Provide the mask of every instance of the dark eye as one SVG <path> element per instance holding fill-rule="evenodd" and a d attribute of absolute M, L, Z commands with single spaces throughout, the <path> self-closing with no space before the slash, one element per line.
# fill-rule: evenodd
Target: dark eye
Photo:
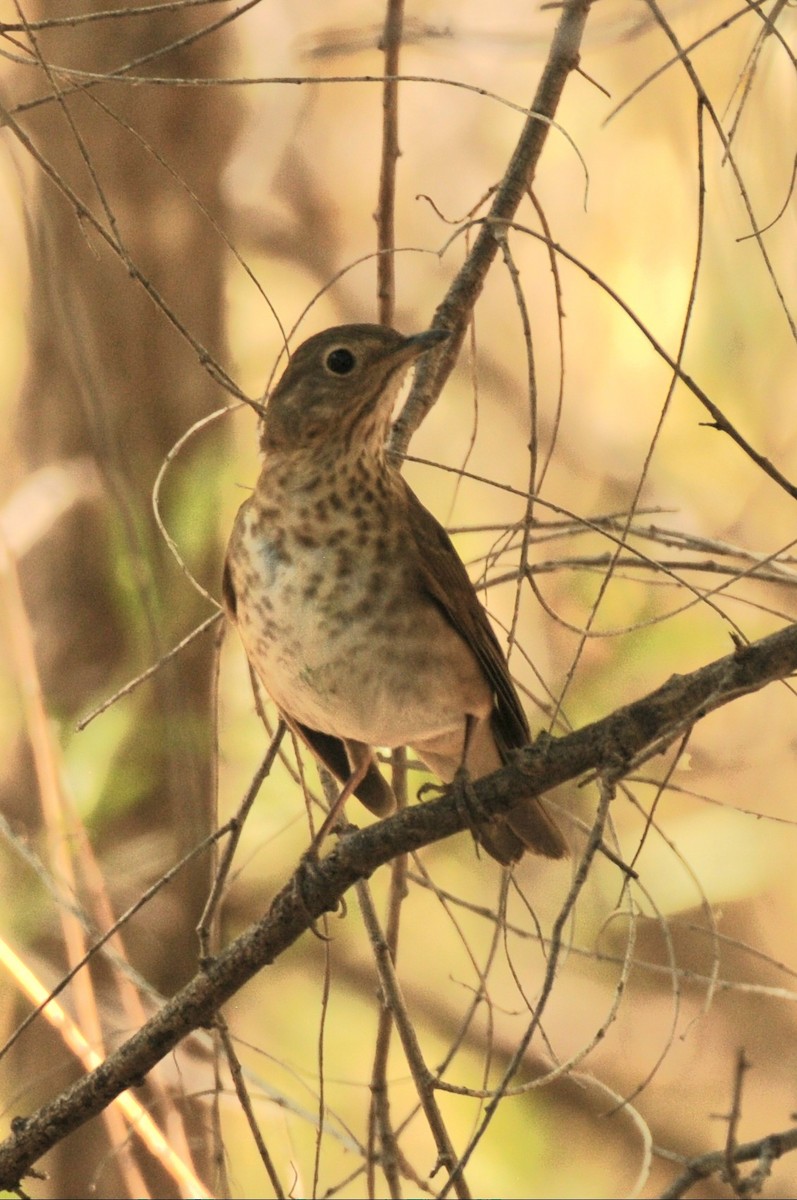
<path fill-rule="evenodd" d="M 326 358 L 325 364 L 328 370 L 337 375 L 343 376 L 348 374 L 352 371 L 356 364 L 356 359 L 353 353 L 348 349 L 344 347 L 340 347 L 331 351 Z"/>

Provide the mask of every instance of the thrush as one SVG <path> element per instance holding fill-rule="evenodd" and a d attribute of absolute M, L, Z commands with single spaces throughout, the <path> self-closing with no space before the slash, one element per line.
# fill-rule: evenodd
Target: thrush
<path fill-rule="evenodd" d="M 225 608 L 238 630 L 252 668 L 288 724 L 316 756 L 374 814 L 385 817 L 395 806 L 394 794 L 378 768 L 374 748 L 408 746 L 446 783 L 463 768 L 473 780 L 500 768 L 511 751 L 530 742 L 530 731 L 500 644 L 450 538 L 386 458 L 386 439 L 398 390 L 409 366 L 448 336 L 443 330 L 407 336 L 379 325 L 355 324 L 333 328 L 309 338 L 294 352 L 265 409 L 260 428 L 262 469 L 253 493 L 240 507 L 229 543 L 223 581 Z M 505 815 L 477 821 L 473 832 L 489 854 L 503 864 L 513 863 L 527 850 L 556 859 L 567 853 L 564 837 L 538 797 L 529 794 Z"/>

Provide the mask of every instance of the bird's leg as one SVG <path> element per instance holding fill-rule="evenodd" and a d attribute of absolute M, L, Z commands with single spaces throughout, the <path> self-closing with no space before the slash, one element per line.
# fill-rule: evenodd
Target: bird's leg
<path fill-rule="evenodd" d="M 469 712 L 465 717 L 465 728 L 461 761 L 452 780 L 452 790 L 457 807 L 465 819 L 466 823 L 478 846 L 480 841 L 478 829 L 485 819 L 480 804 L 473 788 L 469 770 L 466 764 L 468 754 L 479 719 Z"/>
<path fill-rule="evenodd" d="M 466 765 L 467 757 L 477 725 L 478 720 L 472 713 L 467 713 L 465 717 L 465 728 L 461 761 L 455 776 L 455 781 L 461 781 L 463 777 L 469 781 L 469 773 Z"/>
<path fill-rule="evenodd" d="M 347 751 L 349 755 L 352 771 L 313 839 L 305 855 L 316 858 L 319 847 L 327 835 L 337 822 L 347 799 L 352 795 L 363 780 L 371 763 L 370 749 L 363 746 L 364 753 L 352 753 L 352 747 L 359 744 L 347 742 Z"/>
<path fill-rule="evenodd" d="M 478 718 L 468 712 L 465 716 L 465 728 L 461 756 L 456 770 L 448 783 L 442 785 L 432 782 L 426 782 L 419 789 L 417 795 L 419 800 L 430 794 L 441 794 L 456 786 L 463 789 L 470 785 L 470 773 L 466 763 L 467 756 L 471 748 L 475 731 L 478 724 Z M 447 772 L 438 765 L 437 769 L 445 779 Z M 423 759 L 423 752 L 421 748 L 420 753 Z"/>

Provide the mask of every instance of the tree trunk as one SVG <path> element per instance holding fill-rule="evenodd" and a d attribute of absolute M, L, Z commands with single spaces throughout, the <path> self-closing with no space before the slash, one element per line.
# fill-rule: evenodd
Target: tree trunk
<path fill-rule="evenodd" d="M 39 173 L 28 207 L 32 280 L 29 317 L 31 364 L 18 415 L 19 445 L 28 469 L 85 456 L 94 461 L 103 484 L 102 497 L 72 510 L 23 562 L 24 595 L 37 638 L 37 653 L 49 711 L 70 723 L 159 656 L 208 613 L 165 549 L 152 517 L 150 490 L 164 455 L 190 424 L 224 400 L 191 349 L 113 253 L 56 187 Z M 220 178 L 238 115 L 229 89 L 131 86 L 117 83 L 95 86 L 36 107 L 19 117 L 27 134 L 68 185 L 107 227 L 98 185 L 133 261 L 213 357 L 224 361 L 223 245 L 193 197 L 143 143 L 150 145 L 223 226 Z M 211 643 L 205 636 L 124 704 L 134 715 L 93 828 L 96 847 L 124 844 L 130 856 L 110 881 L 117 910 L 208 831 L 211 796 Z M 158 988 L 169 993 L 195 971 L 197 952 L 195 926 L 209 886 L 207 857 L 182 873 L 131 927 L 128 945 L 134 962 Z M 44 30 L 36 36 L 45 61 L 95 73 L 111 70 L 210 23 L 207 8 Z M 216 592 L 220 557 L 212 503 L 214 480 L 207 466 L 208 436 L 218 456 L 225 433 L 217 426 L 184 454 L 174 470 L 182 485 L 179 512 L 167 483 L 164 512 L 191 528 L 191 567 L 211 592 Z M 222 74 L 223 31 L 158 59 L 132 73 L 190 77 Z M 95 1132 L 67 1145 L 55 1194 L 87 1195 L 101 1152 Z M 42 1073 L 48 1091 L 53 1081 L 30 1060 L 32 1040 L 49 1056 L 67 1057 L 40 1033 L 22 1046 L 28 1080 Z M 14 788 L 28 828 L 36 829 L 39 809 L 29 775 Z M 30 71 L 24 99 L 52 92 L 43 71 Z M 96 1183 L 99 1194 L 111 1194 L 112 1166 L 105 1162 Z M 86 11 L 86 3 L 70 0 L 68 10 Z"/>

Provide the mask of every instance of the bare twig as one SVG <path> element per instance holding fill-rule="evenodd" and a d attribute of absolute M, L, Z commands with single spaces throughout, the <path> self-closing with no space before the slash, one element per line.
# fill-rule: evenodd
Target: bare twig
<path fill-rule="evenodd" d="M 386 1002 L 392 1012 L 419 1099 L 437 1150 L 437 1161 L 433 1173 L 442 1168 L 448 1173 L 450 1183 L 460 1200 L 469 1200 L 471 1194 L 461 1169 L 453 1177 L 451 1173 L 458 1160 L 435 1095 L 435 1078 L 425 1062 L 415 1030 L 402 996 L 389 948 L 380 928 L 367 883 L 362 879 L 357 885 L 357 892 L 364 921 L 367 926 L 371 943 L 377 952 L 377 967 Z"/>
<path fill-rule="evenodd" d="M 272 1158 L 264 1141 L 253 1110 L 240 1062 L 236 1053 L 226 1022 L 219 1016 L 217 1020 L 217 1026 L 226 1057 L 237 1096 L 247 1121 L 261 1159 L 278 1200 L 283 1200 L 287 1193 L 281 1183 Z"/>
<path fill-rule="evenodd" d="M 543 985 L 537 1005 L 527 1029 L 522 1036 L 495 1092 L 487 1104 L 481 1123 L 455 1168 L 448 1184 L 441 1193 L 442 1198 L 456 1185 L 464 1169 L 485 1133 L 519 1068 L 535 1033 L 539 1029 L 542 1016 L 555 981 L 558 961 L 563 948 L 563 934 L 577 898 L 586 880 L 591 863 L 601 843 L 603 830 L 609 811 L 609 804 L 614 792 L 613 785 L 603 779 L 601 800 L 595 822 L 566 899 L 557 916 L 552 929 L 551 944 Z"/>
<path fill-rule="evenodd" d="M 709 116 L 724 150 L 724 157 L 734 175 L 750 224 L 753 236 L 793 338 L 797 340 L 797 322 L 791 311 L 782 287 L 777 277 L 769 251 L 759 231 L 760 223 L 755 216 L 751 199 L 732 149 L 729 136 L 725 133 L 722 123 L 704 87 L 688 53 L 680 44 L 674 31 L 656 0 L 645 0 L 659 25 L 672 44 L 701 104 Z M 775 4 L 775 10 L 783 6 Z"/>
<path fill-rule="evenodd" d="M 378 207 L 376 215 L 378 234 L 377 278 L 378 319 L 381 324 L 392 326 L 395 306 L 395 270 L 393 253 L 395 246 L 395 187 L 397 162 L 400 154 L 398 142 L 398 82 L 399 60 L 403 29 L 404 0 L 388 0 L 381 46 L 384 56 L 385 81 L 383 88 L 382 156 L 379 183 Z"/>
<path fill-rule="evenodd" d="M 84 730 L 93 720 L 119 700 L 133 691 L 140 685 L 157 673 L 165 664 L 177 655 L 199 636 L 214 627 L 224 616 L 223 612 L 217 610 L 177 644 L 143 672 L 119 689 L 79 721 L 76 726 L 78 732 Z"/>
<path fill-rule="evenodd" d="M 728 1117 L 728 1128 L 725 1147 L 725 1175 L 737 1196 L 743 1198 L 746 1193 L 745 1184 L 734 1155 L 738 1145 L 738 1133 L 742 1110 L 742 1096 L 744 1076 L 750 1065 L 742 1047 L 738 1052 L 735 1065 L 731 1108 Z"/>
<path fill-rule="evenodd" d="M 394 1019 L 389 994 L 383 991 L 379 1015 L 370 1085 L 371 1099 L 369 1114 L 369 1152 L 368 1161 L 369 1195 L 376 1195 L 373 1174 L 375 1162 L 375 1140 L 377 1133 L 379 1140 L 379 1161 L 386 1178 L 391 1198 L 400 1198 L 400 1150 L 391 1118 L 387 1071 Z M 407 855 L 401 854 L 391 863 L 391 877 L 388 901 L 388 913 L 384 939 L 391 962 L 395 966 L 397 956 L 402 906 L 407 894 Z M 407 806 L 407 762 L 406 749 L 400 748 L 394 752 L 392 785 L 400 809 Z M 373 946 L 378 964 L 382 941 Z"/>
<path fill-rule="evenodd" d="M 759 468 L 774 481 L 793 499 L 797 499 L 797 486 L 781 473 L 768 458 L 755 449 L 744 437 L 717 405 L 687 372 L 681 368 L 635 312 L 610 285 L 586 264 L 560 244 L 554 244 L 552 248 L 558 256 L 570 262 L 601 288 L 622 310 L 640 331 L 660 358 L 675 372 L 678 378 L 704 407 L 712 419 L 706 424 L 728 435 Z M 510 221 L 510 226 L 548 244 L 548 240 L 536 230 Z"/>
<path fill-rule="evenodd" d="M 227 824 L 230 834 L 216 872 L 211 891 L 202 913 L 197 929 L 201 959 L 207 958 L 210 952 L 210 925 L 223 892 L 235 852 L 238 846 L 246 818 L 258 794 L 262 784 L 269 774 L 276 758 L 286 729 L 284 722 L 280 719 L 270 745 L 247 790 L 236 814 Z"/>

